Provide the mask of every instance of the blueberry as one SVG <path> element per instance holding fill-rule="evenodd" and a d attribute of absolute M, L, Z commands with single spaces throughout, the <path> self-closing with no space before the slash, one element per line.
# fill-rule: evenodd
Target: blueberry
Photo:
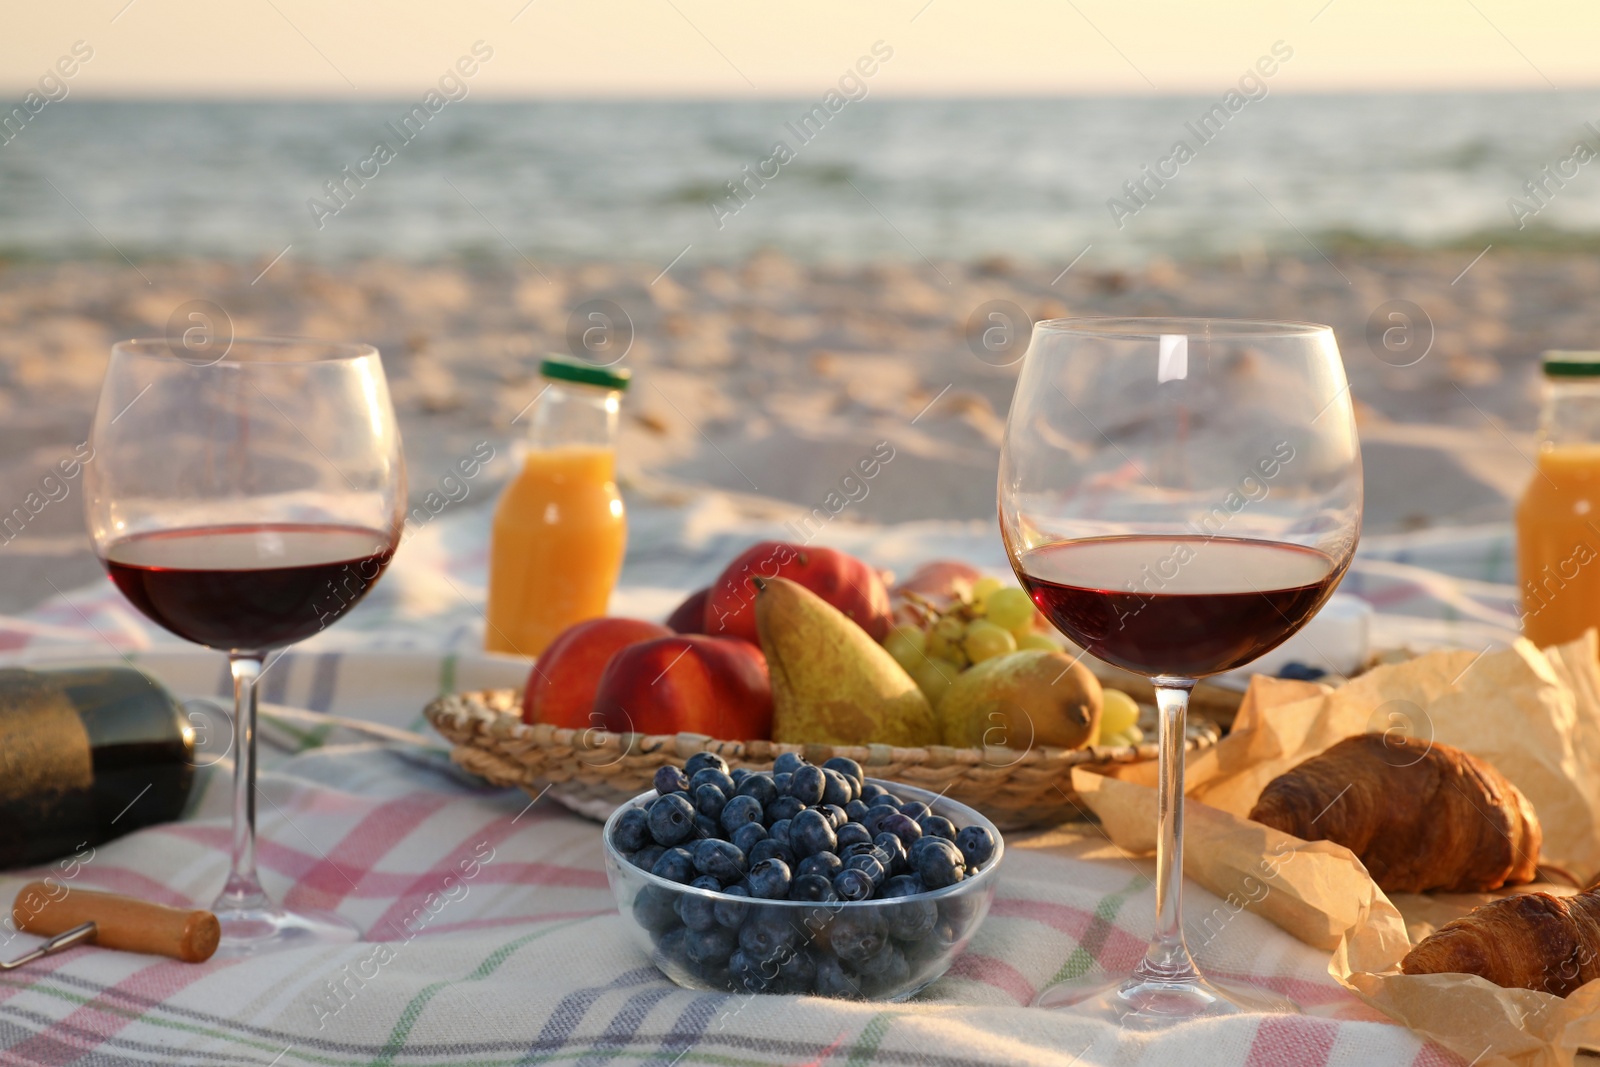
<path fill-rule="evenodd" d="M 750 775 L 739 784 L 736 789 L 737 794 L 741 795 L 752 796 L 762 804 L 763 808 L 775 800 L 779 795 L 771 777 L 764 775 Z"/>
<path fill-rule="evenodd" d="M 891 873 L 904 869 L 909 859 L 905 848 L 899 838 L 892 833 L 884 832 L 877 835 L 874 839 L 874 844 L 877 848 L 888 860 L 886 867 Z"/>
<path fill-rule="evenodd" d="M 722 889 L 723 898 L 716 900 L 713 906 L 713 911 L 716 922 L 725 927 L 736 930 L 745 922 L 749 912 L 748 892 L 743 886 L 733 885 Z"/>
<path fill-rule="evenodd" d="M 793 994 L 803 994 L 811 990 L 816 974 L 816 961 L 812 954 L 803 946 L 782 956 L 778 964 L 774 991 Z"/>
<path fill-rule="evenodd" d="M 953 842 L 955 841 L 956 833 L 954 825 L 947 819 L 941 816 L 933 815 L 926 815 L 917 820 L 924 836 L 934 836 Z"/>
<path fill-rule="evenodd" d="M 887 792 L 882 786 L 869 782 L 864 782 L 860 798 L 870 806 L 871 802 L 879 796 Z"/>
<path fill-rule="evenodd" d="M 839 899 L 832 883 L 831 877 L 821 872 L 813 872 L 796 876 L 791 883 L 790 892 L 790 900 L 822 902 L 831 902 Z"/>
<path fill-rule="evenodd" d="M 678 896 L 675 904 L 677 914 L 685 926 L 693 930 L 706 930 L 716 925 L 714 910 L 715 902 L 711 898 L 694 894 L 685 893 Z M 712 883 L 711 889 L 720 889 L 716 879 L 695 879 L 696 883 L 707 881 Z"/>
<path fill-rule="evenodd" d="M 734 932 L 715 924 L 703 930 L 691 930 L 686 940 L 686 953 L 689 959 L 695 963 L 726 962 L 737 947 Z"/>
<path fill-rule="evenodd" d="M 735 991 L 754 993 L 766 992 L 772 984 L 771 967 L 763 967 L 763 960 L 741 948 L 733 952 L 728 961 L 728 968 L 730 979 Z"/>
<path fill-rule="evenodd" d="M 773 773 L 772 780 L 777 797 L 787 796 L 792 776 L 788 771 L 781 773 Z"/>
<path fill-rule="evenodd" d="M 873 835 L 866 827 L 858 823 L 848 823 L 836 831 L 837 851 L 841 851 L 849 845 L 859 843 L 872 843 Z"/>
<path fill-rule="evenodd" d="M 919 819 L 924 816 L 932 814 L 931 808 L 926 804 L 919 801 L 909 801 L 899 806 L 899 811 L 913 819 Z"/>
<path fill-rule="evenodd" d="M 895 835 L 908 850 L 923 834 L 922 828 L 913 818 L 898 812 L 878 819 L 878 833 L 887 832 Z"/>
<path fill-rule="evenodd" d="M 717 838 L 722 838 L 724 834 L 717 821 L 704 814 L 697 813 L 695 817 L 695 828 L 690 837 L 694 840 Z"/>
<path fill-rule="evenodd" d="M 884 807 L 898 809 L 902 802 L 901 799 L 892 793 L 884 791 L 868 801 L 869 808 Z"/>
<path fill-rule="evenodd" d="M 789 867 L 781 858 L 769 858 L 751 867 L 745 883 L 752 896 L 765 899 L 787 899 L 791 883 L 791 872 Z"/>
<path fill-rule="evenodd" d="M 887 869 L 878 856 L 870 854 L 860 854 L 845 860 L 845 871 L 840 874 L 855 870 L 861 871 L 869 877 L 874 888 L 886 880 L 887 876 Z"/>
<path fill-rule="evenodd" d="M 882 888 L 880 896 L 885 899 L 912 896 L 925 892 L 925 888 L 919 879 L 914 875 L 897 875 L 887 880 Z"/>
<path fill-rule="evenodd" d="M 648 845 L 629 856 L 629 862 L 635 866 L 647 871 L 651 869 L 665 851 L 660 845 Z"/>
<path fill-rule="evenodd" d="M 876 955 L 884 946 L 888 937 L 885 925 L 874 909 L 845 909 L 829 930 L 828 937 L 830 945 L 839 959 L 847 961 L 860 961 Z"/>
<path fill-rule="evenodd" d="M 664 888 L 652 885 L 646 885 L 640 889 L 633 903 L 633 916 L 640 926 L 653 933 L 663 933 L 679 925 L 675 904 L 677 894 Z"/>
<path fill-rule="evenodd" d="M 784 819 L 790 819 L 807 807 L 803 802 L 793 796 L 781 796 L 766 807 L 765 815 L 769 825 L 773 822 Z"/>
<path fill-rule="evenodd" d="M 840 898 L 847 901 L 856 901 L 868 899 L 872 896 L 875 886 L 874 880 L 867 872 L 847 867 L 833 879 L 833 888 Z"/>
<path fill-rule="evenodd" d="M 823 769 L 819 772 L 823 775 L 824 783 L 823 793 L 820 799 L 823 803 L 841 806 L 848 803 L 852 798 L 853 792 L 848 780 L 837 771 L 830 769 Z"/>
<path fill-rule="evenodd" d="M 772 823 L 767 828 L 767 836 L 785 846 L 792 848 L 792 819 L 783 819 Z"/>
<path fill-rule="evenodd" d="M 654 775 L 653 784 L 656 792 L 662 796 L 688 790 L 689 780 L 682 770 L 674 766 L 667 765 L 658 768 Z"/>
<path fill-rule="evenodd" d="M 688 759 L 684 767 L 684 774 L 691 778 L 701 770 L 709 767 L 726 774 L 728 770 L 728 766 L 721 756 L 715 753 L 703 751 L 695 754 Z"/>
<path fill-rule="evenodd" d="M 806 805 L 813 805 L 823 802 L 826 785 L 826 777 L 820 768 L 806 764 L 793 772 L 790 784 L 789 795 Z"/>
<path fill-rule="evenodd" d="M 650 803 L 647 816 L 649 830 L 656 843 L 665 846 L 676 845 L 690 837 L 694 830 L 695 809 L 683 793 L 673 793 L 658 798 Z"/>
<path fill-rule="evenodd" d="M 904 941 L 918 941 L 928 936 L 940 916 L 934 901 L 909 899 L 902 902 L 886 906 L 883 911 L 886 927 L 891 937 Z"/>
<path fill-rule="evenodd" d="M 687 957 L 686 944 L 689 931 L 680 926 L 674 928 L 659 936 L 654 942 L 655 947 L 654 958 L 658 966 L 664 969 L 689 969 L 690 965 Z"/>
<path fill-rule="evenodd" d="M 870 841 L 862 842 L 858 841 L 839 848 L 838 853 L 848 866 L 848 860 L 858 855 L 879 856 L 880 852 L 874 842 Z"/>
<path fill-rule="evenodd" d="M 919 847 L 912 860 L 916 872 L 928 889 L 933 890 L 942 889 L 964 879 L 964 862 L 960 853 L 953 844 L 940 838 L 932 838 L 926 846 Z"/>
<path fill-rule="evenodd" d="M 858 787 L 863 784 L 865 780 L 862 768 L 855 760 L 844 757 L 833 757 L 822 763 L 823 769 L 836 771 L 845 777 L 854 781 Z"/>
<path fill-rule="evenodd" d="M 632 853 L 651 844 L 647 813 L 644 808 L 630 807 L 620 814 L 613 829 L 612 842 L 617 849 L 625 853 Z"/>
<path fill-rule="evenodd" d="M 762 821 L 762 807 L 758 801 L 749 796 L 736 796 L 726 802 L 720 816 L 720 826 L 730 835 L 735 833 L 740 827 L 749 823 Z"/>
<path fill-rule="evenodd" d="M 727 795 L 713 783 L 705 783 L 693 788 L 692 801 L 698 813 L 715 821 L 719 818 L 727 802 Z"/>
<path fill-rule="evenodd" d="M 731 835 L 730 841 L 742 852 L 748 852 L 755 844 L 768 836 L 767 830 L 758 822 L 752 822 L 741 827 Z"/>
<path fill-rule="evenodd" d="M 713 767 L 705 767 L 694 774 L 690 780 L 690 792 L 692 793 L 702 785 L 707 784 L 715 785 L 727 798 L 735 794 L 736 788 L 728 774 L 723 771 Z"/>
<path fill-rule="evenodd" d="M 848 815 L 843 808 L 835 804 L 824 804 L 818 809 L 827 817 L 830 825 L 835 831 L 849 821 Z"/>
<path fill-rule="evenodd" d="M 835 833 L 827 817 L 820 810 L 808 809 L 797 813 L 791 821 L 790 836 L 792 846 L 797 855 L 804 857 L 819 852 L 833 852 L 837 845 Z"/>
<path fill-rule="evenodd" d="M 833 852 L 824 851 L 812 854 L 800 860 L 795 872 L 798 877 L 809 874 L 818 874 L 822 875 L 830 880 L 843 869 L 843 861 Z"/>
<path fill-rule="evenodd" d="M 851 801 L 844 807 L 849 821 L 860 822 L 865 818 L 869 811 L 867 804 L 859 799 Z"/>
<path fill-rule="evenodd" d="M 753 867 L 769 859 L 780 859 L 787 865 L 792 865 L 797 861 L 790 847 L 769 837 L 756 843 L 747 855 L 747 862 Z"/>
<path fill-rule="evenodd" d="M 810 766 L 800 754 L 792 752 L 787 752 L 779 755 L 774 762 L 773 769 L 775 774 L 791 774 L 802 767 Z"/>
<path fill-rule="evenodd" d="M 885 995 L 902 987 L 910 979 L 910 965 L 901 950 L 890 943 L 873 956 L 856 963 L 856 969 L 868 991 L 875 995 Z M 694 934 L 689 940 L 692 947 Z"/>
<path fill-rule="evenodd" d="M 839 960 L 828 954 L 818 958 L 816 976 L 813 987 L 815 994 L 822 997 L 853 999 L 861 999 L 863 995 L 860 981 L 843 967 Z"/>
<path fill-rule="evenodd" d="M 686 884 L 695 876 L 695 872 L 692 854 L 684 848 L 674 847 L 665 852 L 652 868 L 651 874 L 676 882 Z"/>
<path fill-rule="evenodd" d="M 716 879 L 721 886 L 739 881 L 745 874 L 747 861 L 743 852 L 730 842 L 716 839 L 710 839 L 697 842 L 692 853 L 696 872 Z"/>
<path fill-rule="evenodd" d="M 981 866 L 993 857 L 996 847 L 994 836 L 986 827 L 973 825 L 962 828 L 956 835 L 956 844 L 968 864 L 975 867 Z"/>
<path fill-rule="evenodd" d="M 748 777 L 750 777 L 752 773 L 748 768 L 735 768 L 729 771 L 730 777 L 735 784 L 736 788 Z"/>
<path fill-rule="evenodd" d="M 948 921 L 941 918 L 923 939 L 905 942 L 904 950 L 909 960 L 915 963 L 929 963 L 947 955 L 961 937 Z"/>
<path fill-rule="evenodd" d="M 771 960 L 794 947 L 798 932 L 788 921 L 781 908 L 768 907 L 757 911 L 738 932 L 739 947 L 758 960 Z"/>

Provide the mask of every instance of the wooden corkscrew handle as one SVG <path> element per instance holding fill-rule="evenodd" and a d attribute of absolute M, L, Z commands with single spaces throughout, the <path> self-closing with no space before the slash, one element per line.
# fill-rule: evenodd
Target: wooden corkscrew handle
<path fill-rule="evenodd" d="M 204 910 L 182 910 L 118 894 L 75 888 L 59 883 L 32 882 L 19 891 L 11 913 L 17 929 L 40 936 L 54 936 L 86 922 L 95 923 L 94 944 L 104 948 L 165 956 L 192 963 L 204 962 L 215 952 L 220 936 L 220 926 L 214 914 Z"/>

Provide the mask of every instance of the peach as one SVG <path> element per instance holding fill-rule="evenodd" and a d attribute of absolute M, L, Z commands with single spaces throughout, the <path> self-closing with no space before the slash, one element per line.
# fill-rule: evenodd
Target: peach
<path fill-rule="evenodd" d="M 802 585 L 860 625 L 876 641 L 883 641 L 890 623 L 889 595 L 878 572 L 861 560 L 834 549 L 777 542 L 764 542 L 754 545 L 735 559 L 713 584 L 706 602 L 704 633 L 739 638 L 758 644 L 754 606 L 755 589 L 751 579 L 783 577 Z"/>
<path fill-rule="evenodd" d="M 705 604 L 711 589 L 707 587 L 694 592 L 681 603 L 667 618 L 665 625 L 675 633 L 699 634 L 704 632 Z"/>
<path fill-rule="evenodd" d="M 593 703 L 592 718 L 610 731 L 652 734 L 697 733 L 723 739 L 744 740 L 770 738 L 772 708 L 771 688 L 765 659 L 759 647 L 738 639 L 679 634 L 630 645 L 614 654 L 602 675 Z"/>
<path fill-rule="evenodd" d="M 590 715 L 601 674 L 615 653 L 629 645 L 669 635 L 671 630 L 650 621 L 617 617 L 602 617 L 577 623 L 560 633 L 537 659 L 530 674 L 523 707 L 523 722 L 528 723 L 547 723 L 559 727 L 582 729 L 600 725 Z"/>

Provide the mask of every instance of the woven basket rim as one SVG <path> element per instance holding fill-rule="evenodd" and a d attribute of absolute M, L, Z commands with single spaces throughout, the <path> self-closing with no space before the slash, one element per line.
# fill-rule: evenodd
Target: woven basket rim
<path fill-rule="evenodd" d="M 595 755 L 614 753 L 619 760 L 629 754 L 673 750 L 685 758 L 699 751 L 710 751 L 739 761 L 764 762 L 784 753 L 820 753 L 851 758 L 866 766 L 890 763 L 936 767 L 965 765 L 990 768 L 998 772 L 1024 765 L 1070 766 L 1155 760 L 1159 747 L 1152 740 L 1133 746 L 1088 746 L 1074 750 L 1042 745 L 1019 751 L 1006 746 L 962 747 L 944 746 L 901 747 L 878 744 L 856 745 L 727 740 L 690 732 L 667 734 L 617 733 L 598 728 L 577 729 L 521 722 L 518 691 L 504 688 L 466 691 L 442 695 L 428 704 L 423 713 L 432 726 L 449 736 L 446 722 L 459 731 L 469 718 L 493 724 L 494 741 L 501 743 L 551 745 Z M 1186 731 L 1185 751 L 1210 749 L 1221 738 L 1218 727 L 1204 718 L 1190 718 Z M 585 758 L 590 767 L 604 766 Z M 1016 754 L 1014 759 L 1004 759 L 1003 754 Z"/>

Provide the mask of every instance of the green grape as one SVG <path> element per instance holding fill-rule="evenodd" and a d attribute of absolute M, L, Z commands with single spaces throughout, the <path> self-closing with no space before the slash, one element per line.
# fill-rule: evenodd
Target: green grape
<path fill-rule="evenodd" d="M 1003 587 L 1003 583 L 1000 579 L 990 576 L 985 576 L 972 585 L 972 601 L 982 611 L 989 596 Z"/>
<path fill-rule="evenodd" d="M 977 663 L 1016 651 L 1017 643 L 1009 631 L 991 622 L 984 620 L 976 620 L 968 626 L 963 644 L 964 649 L 971 662 Z"/>
<path fill-rule="evenodd" d="M 933 709 L 937 710 L 945 694 L 961 671 L 959 666 L 947 660 L 936 658 L 924 658 L 909 673 L 928 700 Z"/>
<path fill-rule="evenodd" d="M 1013 633 L 1031 627 L 1036 612 L 1033 603 L 1025 591 L 1016 587 L 1004 587 L 993 592 L 986 600 L 986 612 L 988 620 L 994 624 Z"/>
<path fill-rule="evenodd" d="M 924 644 L 922 632 L 917 631 L 914 638 L 897 631 L 889 635 L 885 640 L 884 647 L 902 668 L 910 672 L 916 664 L 924 660 Z"/>
<path fill-rule="evenodd" d="M 954 642 L 959 642 L 965 634 L 967 622 L 958 615 L 950 614 L 941 617 L 933 628 L 932 633 L 947 641 Z"/>
<path fill-rule="evenodd" d="M 1034 632 L 1026 632 L 1015 636 L 1017 650 L 1031 650 L 1062 651 L 1062 645 L 1055 639 L 1044 633 Z"/>
<path fill-rule="evenodd" d="M 1100 731 L 1102 737 L 1124 733 L 1137 722 L 1139 711 L 1137 703 L 1125 692 L 1107 687 L 1103 692 Z"/>

